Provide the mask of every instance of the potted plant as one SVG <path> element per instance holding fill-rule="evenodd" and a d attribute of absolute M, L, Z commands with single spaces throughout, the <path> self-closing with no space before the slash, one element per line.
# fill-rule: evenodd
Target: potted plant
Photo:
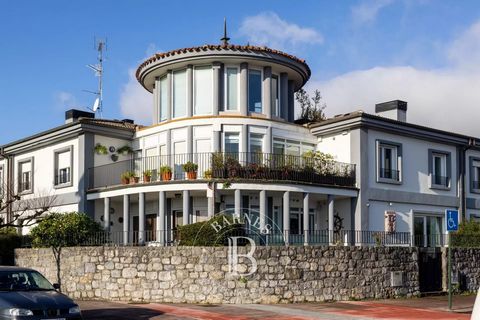
<path fill-rule="evenodd" d="M 162 166 L 160 169 L 160 173 L 163 181 L 166 181 L 171 180 L 172 176 L 172 171 L 171 167 L 167 166 Z"/>
<path fill-rule="evenodd" d="M 205 170 L 204 173 L 204 178 L 207 179 L 211 179 L 212 177 L 212 170 Z"/>
<path fill-rule="evenodd" d="M 130 154 L 134 153 L 133 152 L 133 150 L 130 146 L 126 145 L 121 147 L 116 150 L 117 152 L 117 154 L 124 155 L 124 156 Z"/>
<path fill-rule="evenodd" d="M 121 181 L 123 185 L 125 185 L 129 184 L 130 180 L 131 172 L 127 171 L 121 174 Z"/>
<path fill-rule="evenodd" d="M 193 180 L 197 178 L 197 175 L 198 165 L 190 161 L 186 162 L 188 163 L 183 164 L 183 170 L 187 173 L 187 177 L 189 180 Z"/>
<path fill-rule="evenodd" d="M 135 184 L 139 182 L 139 177 L 133 172 L 129 173 L 131 174 L 130 177 L 130 184 Z"/>
<path fill-rule="evenodd" d="M 106 155 L 108 154 L 108 150 L 107 147 L 99 143 L 97 143 L 94 148 L 94 152 L 98 154 L 99 155 Z"/>
<path fill-rule="evenodd" d="M 152 171 L 150 170 L 145 170 L 143 173 L 143 182 L 147 182 L 147 183 L 151 181 L 152 173 Z"/>

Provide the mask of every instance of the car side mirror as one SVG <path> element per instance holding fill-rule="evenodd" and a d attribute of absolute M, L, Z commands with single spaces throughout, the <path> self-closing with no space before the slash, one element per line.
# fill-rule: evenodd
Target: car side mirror
<path fill-rule="evenodd" d="M 60 288 L 60 284 L 56 283 L 54 283 L 53 286 L 54 289 L 59 290 Z"/>

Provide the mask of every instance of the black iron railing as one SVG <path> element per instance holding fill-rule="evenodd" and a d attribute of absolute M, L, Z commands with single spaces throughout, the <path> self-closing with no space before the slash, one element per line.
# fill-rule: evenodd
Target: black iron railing
<path fill-rule="evenodd" d="M 388 179 L 398 181 L 400 180 L 400 171 L 398 170 L 389 169 L 385 168 L 380 168 L 380 178 L 384 179 Z"/>
<path fill-rule="evenodd" d="M 192 154 L 181 154 L 136 158 L 95 167 L 89 169 L 89 189 L 99 188 L 134 183 L 144 183 L 175 180 L 217 179 L 222 180 L 231 179 L 287 181 L 325 185 L 334 185 L 350 187 L 355 186 L 355 165 L 328 160 L 322 160 L 307 156 L 295 156 L 260 153 L 194 153 Z M 189 169 L 185 164 L 191 164 Z"/>
<path fill-rule="evenodd" d="M 274 245 L 280 246 L 287 245 L 347 245 L 392 246 L 407 246 L 411 245 L 411 234 L 408 232 L 396 232 L 390 233 L 382 231 L 370 231 L 342 230 L 338 232 L 326 230 L 315 230 L 303 231 L 300 233 L 287 230 L 271 232 L 263 234 L 255 230 L 239 229 L 229 233 L 229 237 L 236 237 L 249 238 L 257 246 Z M 64 241 L 64 246 L 181 246 L 185 242 L 182 238 L 182 234 L 177 230 L 159 230 L 155 231 L 150 230 L 141 232 L 139 231 L 127 232 L 119 231 L 113 232 L 107 231 L 94 233 L 87 236 L 83 235 L 80 236 L 72 235 Z M 23 247 L 31 247 L 31 239 L 28 237 L 24 237 Z M 228 238 L 221 239 L 222 243 L 215 243 L 216 246 L 221 245 L 228 246 Z M 237 243 L 245 245 L 251 242 L 246 238 Z"/>
<path fill-rule="evenodd" d="M 440 186 L 444 187 L 448 187 L 450 183 L 450 179 L 449 177 L 436 175 L 432 175 L 432 185 Z"/>

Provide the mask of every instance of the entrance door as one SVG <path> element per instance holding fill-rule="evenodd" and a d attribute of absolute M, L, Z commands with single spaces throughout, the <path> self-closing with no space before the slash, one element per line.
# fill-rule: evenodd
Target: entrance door
<path fill-rule="evenodd" d="M 172 214 L 172 230 L 177 230 L 178 226 L 181 226 L 183 223 L 183 210 L 174 210 Z"/>
<path fill-rule="evenodd" d="M 185 141 L 181 141 L 179 142 L 175 142 L 173 146 L 174 160 L 174 176 L 176 180 L 181 180 L 185 179 L 185 175 L 183 171 L 182 165 L 186 163 L 189 160 L 188 157 L 191 156 L 186 154 L 186 143 Z"/>
<path fill-rule="evenodd" d="M 441 253 L 440 248 L 420 248 L 419 253 L 419 276 L 420 292 L 437 292 L 442 291 L 442 257 Z"/>
<path fill-rule="evenodd" d="M 415 245 L 421 247 L 436 247 L 444 245 L 443 224 L 442 225 L 443 218 L 440 216 L 427 215 L 423 216 L 414 216 L 414 235 Z"/>
<path fill-rule="evenodd" d="M 146 242 L 156 241 L 156 221 L 157 215 L 155 214 L 148 214 L 145 218 L 145 236 L 144 238 Z M 139 230 L 139 217 L 134 215 L 133 220 L 134 242 L 138 242 Z"/>

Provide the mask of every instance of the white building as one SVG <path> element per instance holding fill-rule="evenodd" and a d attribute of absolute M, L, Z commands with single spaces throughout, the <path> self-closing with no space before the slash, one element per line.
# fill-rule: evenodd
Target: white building
<path fill-rule="evenodd" d="M 0 147 L 0 184 L 26 198 L 55 194 L 57 211 L 82 211 L 92 216 L 114 234 L 118 232 L 125 242 L 172 241 L 170 231 L 181 225 L 205 220 L 217 213 L 229 210 L 237 214 L 245 210 L 258 213 L 260 229 L 289 235 L 279 239 L 287 243 L 370 242 L 377 232 L 387 231 L 385 221 L 387 215 L 396 217 L 395 233 L 385 234 L 384 240 L 403 244 L 434 245 L 438 243 L 438 235 L 445 233 L 443 219 L 445 210 L 458 208 L 466 217 L 480 216 L 480 149 L 475 138 L 407 123 L 407 103 L 398 100 L 376 105 L 376 116 L 358 111 L 338 116 L 316 124 L 302 125 L 294 123 L 294 93 L 305 85 L 310 76 L 310 69 L 304 61 L 288 54 L 263 47 L 224 44 L 180 49 L 155 55 L 140 65 L 136 74 L 138 80 L 152 95 L 153 126 L 138 126 L 127 120 L 121 121 L 94 119 L 92 114 L 76 110 L 68 111 L 64 125 Z M 335 162 L 313 162 L 304 154 L 309 151 L 319 151 L 333 155 Z M 197 165 L 196 176 L 189 178 L 182 165 L 190 161 Z M 137 183 L 122 184 L 121 177 L 127 171 L 139 177 Z M 162 177 L 161 167 L 171 167 L 172 178 Z M 144 178 L 146 170 L 152 176 Z"/>

